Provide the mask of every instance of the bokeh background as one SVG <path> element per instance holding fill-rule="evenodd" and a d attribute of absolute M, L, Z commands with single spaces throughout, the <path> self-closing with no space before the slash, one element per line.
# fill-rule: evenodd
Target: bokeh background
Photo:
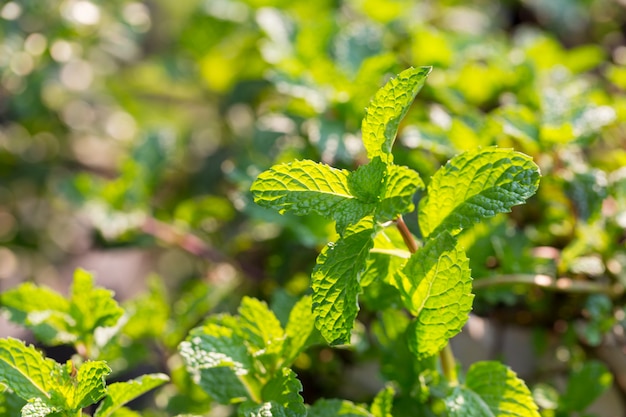
<path fill-rule="evenodd" d="M 417 170 L 427 180 L 444 161 L 464 150 L 490 145 L 509 146 L 533 156 L 544 174 L 538 196 L 509 216 L 500 216 L 465 237 L 477 286 L 475 313 L 455 352 L 468 364 L 477 358 L 505 358 L 522 377 L 558 388 L 576 365 L 595 358 L 605 364 L 615 380 L 598 415 L 625 415 L 626 384 L 624 287 L 626 282 L 626 2 L 622 0 L 425 1 L 323 0 L 150 0 L 19 0 L 0 3 L 0 291 L 30 280 L 66 293 L 76 266 L 96 271 L 98 283 L 115 290 L 119 300 L 128 301 L 156 286 L 163 290 L 172 314 L 170 348 L 207 312 L 232 309 L 244 293 L 287 305 L 307 290 L 309 275 L 319 249 L 333 238 L 333 225 L 318 217 L 281 216 L 253 205 L 248 189 L 257 174 L 278 162 L 307 158 L 352 170 L 365 160 L 358 129 L 369 99 L 389 77 L 410 66 L 433 65 L 433 71 L 402 126 L 395 150 L 396 161 Z M 311 363 L 322 363 L 307 383 L 307 364 L 301 363 L 307 396 L 366 397 L 378 385 L 366 342 L 354 352 L 316 351 Z M 581 284 L 581 292 L 525 285 L 539 274 Z M 15 335 L 28 339 L 30 334 L 2 319 L 0 336 Z M 419 231 L 414 213 L 405 219 L 416 235 Z M 344 378 L 365 383 L 343 384 Z"/>

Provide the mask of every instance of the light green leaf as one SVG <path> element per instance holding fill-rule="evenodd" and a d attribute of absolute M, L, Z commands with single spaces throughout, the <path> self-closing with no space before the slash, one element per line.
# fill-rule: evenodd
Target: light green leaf
<path fill-rule="evenodd" d="M 94 417 L 107 417 L 111 416 L 126 403 L 163 384 L 169 380 L 168 375 L 157 373 L 159 374 L 147 374 L 126 382 L 119 382 L 108 385 L 105 399 L 100 404 L 97 409 Z"/>
<path fill-rule="evenodd" d="M 376 209 L 376 222 L 383 222 L 393 220 L 402 214 L 410 212 L 414 210 L 413 197 L 417 190 L 424 188 L 424 184 L 418 173 L 405 166 L 389 165 L 387 168 L 384 191 L 380 197 L 380 201 Z"/>
<path fill-rule="evenodd" d="M 357 224 L 349 227 L 343 236 L 334 244 L 329 244 L 320 254 L 317 259 L 317 263 L 312 273 L 311 285 L 313 292 L 313 310 L 316 320 L 316 325 L 324 337 L 331 345 L 348 343 L 350 339 L 350 333 L 359 309 L 357 299 L 360 288 L 359 282 L 361 273 L 365 268 L 370 249 L 373 245 L 374 226 L 371 218 L 366 218 Z"/>
<path fill-rule="evenodd" d="M 570 377 L 564 394 L 560 397 L 560 409 L 566 412 L 583 412 L 588 407 L 602 394 L 611 387 L 613 380 L 613 376 L 603 363 L 596 361 L 590 361 L 583 364 L 581 368 L 573 372 Z"/>
<path fill-rule="evenodd" d="M 285 164 L 276 165 L 259 175 L 252 185 L 250 189 L 254 196 L 254 201 L 264 207 L 275 209 L 282 213 L 289 211 L 297 215 L 304 215 L 314 211 L 324 216 L 331 217 L 337 205 L 353 197 L 348 186 L 349 171 L 336 169 L 326 165 L 308 160 L 303 160 Z"/>
<path fill-rule="evenodd" d="M 420 359 L 435 354 L 445 346 L 448 340 L 459 332 L 467 320 L 472 306 L 471 278 L 468 259 L 453 237 L 446 233 L 442 233 L 435 238 L 427 241 L 426 245 L 413 254 L 405 266 L 394 278 L 393 284 L 398 288 L 405 306 L 416 318 L 408 328 L 409 346 Z"/>
<path fill-rule="evenodd" d="M 0 339 L 0 382 L 9 386 L 17 395 L 26 400 L 30 400 L 36 398 L 40 398 L 49 401 L 51 397 L 50 393 L 55 386 L 53 376 L 60 371 L 60 365 L 50 359 L 42 357 L 44 356 L 32 346 L 26 346 L 22 341 L 11 338 Z"/>
<path fill-rule="evenodd" d="M 238 310 L 240 319 L 240 329 L 245 334 L 245 338 L 254 349 L 251 353 L 255 354 L 260 351 L 269 354 L 278 354 L 282 348 L 284 333 L 280 323 L 274 314 L 268 307 L 266 303 L 257 299 L 249 297 L 244 297 Z"/>
<path fill-rule="evenodd" d="M 420 202 L 419 213 L 419 222 L 423 236 L 435 235 L 442 231 L 448 231 L 454 235 L 485 218 L 492 217 L 499 213 L 510 211 L 511 207 L 523 203 L 536 192 L 540 176 L 539 169 L 529 156 L 507 149 L 492 147 L 461 154 L 452 159 L 433 176 L 428 188 L 428 195 Z"/>
<path fill-rule="evenodd" d="M 315 404 L 309 408 L 307 417 L 372 417 L 372 414 L 368 410 L 349 401 L 336 399 L 322 399 L 315 402 Z"/>
<path fill-rule="evenodd" d="M 371 414 L 375 417 L 392 417 L 393 398 L 395 393 L 394 388 L 390 385 L 388 385 L 378 393 L 374 399 L 370 408 Z"/>
<path fill-rule="evenodd" d="M 107 289 L 94 287 L 94 278 L 92 274 L 82 269 L 76 269 L 74 276 L 74 280 L 71 291 L 71 303 L 70 310 L 73 317 L 77 321 L 76 330 L 82 335 L 89 335 L 93 334 L 94 330 L 99 327 L 111 327 L 116 325 L 118 321 L 124 313 L 123 309 L 120 307 L 113 297 L 113 292 Z"/>
<path fill-rule="evenodd" d="M 275 166 L 259 175 L 250 188 L 256 203 L 264 207 L 276 209 L 281 213 L 289 211 L 297 215 L 304 215 L 312 212 L 316 212 L 336 221 L 338 230 L 341 234 L 349 224 L 357 223 L 360 219 L 373 212 L 376 204 L 375 193 L 380 185 L 371 183 L 376 177 L 382 175 L 379 171 L 385 167 L 380 162 L 366 165 L 351 174 L 349 171 L 336 169 L 320 163 L 304 160 Z"/>
<path fill-rule="evenodd" d="M 252 368 L 253 359 L 248 352 L 243 338 L 236 334 L 229 328 L 213 323 L 209 323 L 201 328 L 197 328 L 191 331 L 187 339 L 179 345 L 179 350 L 188 370 L 197 384 L 217 401 L 224 404 L 250 399 L 250 395 L 244 381 Z"/>
<path fill-rule="evenodd" d="M 315 326 L 315 319 L 312 310 L 312 298 L 309 296 L 304 296 L 295 304 L 290 313 L 288 321 L 285 330 L 286 337 L 283 348 L 283 366 L 290 366 L 300 353 L 306 349 L 308 340 Z"/>
<path fill-rule="evenodd" d="M 522 380 L 518 378 L 514 372 L 499 362 L 479 362 L 472 365 L 468 371 L 464 385 L 455 388 L 453 392 L 445 401 L 450 417 L 540 417 L 536 405 L 529 390 Z"/>
<path fill-rule="evenodd" d="M 400 73 L 397 77 L 392 79 L 376 93 L 369 106 L 362 122 L 362 138 L 369 158 L 373 159 L 379 156 L 384 163 L 392 163 L 393 157 L 391 153 L 400 122 L 407 112 L 415 97 L 422 87 L 432 67 L 421 67 L 419 68 L 410 68 Z"/>
<path fill-rule="evenodd" d="M 74 410 L 83 408 L 95 403 L 107 394 L 105 377 L 112 372 L 108 365 L 102 361 L 89 361 L 82 364 L 79 369 L 75 378 L 70 376 L 65 386 L 70 388 L 66 393 L 67 405 L 69 409 Z"/>
<path fill-rule="evenodd" d="M 75 340 L 75 336 L 71 334 L 69 329 L 75 324 L 75 320 L 69 315 L 70 302 L 53 290 L 30 283 L 24 283 L 19 286 L 0 295 L 0 304 L 9 314 L 9 319 L 32 330 L 38 339 L 46 344 L 51 345 L 70 343 Z"/>

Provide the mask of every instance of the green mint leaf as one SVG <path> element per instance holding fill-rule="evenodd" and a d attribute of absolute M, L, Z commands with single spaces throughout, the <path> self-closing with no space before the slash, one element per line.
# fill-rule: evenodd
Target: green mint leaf
<path fill-rule="evenodd" d="M 286 338 L 283 347 L 283 366 L 290 366 L 300 353 L 306 349 L 309 338 L 315 326 L 315 319 L 312 310 L 312 298 L 309 296 L 304 296 L 295 304 L 290 313 L 285 330 Z"/>
<path fill-rule="evenodd" d="M 539 169 L 529 156 L 507 149 L 492 147 L 464 153 L 455 157 L 435 173 L 428 187 L 428 195 L 420 202 L 419 213 L 420 228 L 424 236 L 446 231 L 455 234 L 485 218 L 491 217 L 497 214 L 510 211 L 511 207 L 525 202 L 537 189 L 540 176 Z"/>
<path fill-rule="evenodd" d="M 370 201 L 378 186 L 369 183 L 384 166 L 379 163 L 365 165 L 355 172 L 336 169 L 320 163 L 304 160 L 275 166 L 259 175 L 251 187 L 255 202 L 264 207 L 276 209 L 281 213 L 289 211 L 297 215 L 304 215 L 312 212 L 316 212 L 336 221 L 338 230 L 341 234 L 349 224 L 353 224 L 374 211 L 375 205 L 375 200 Z M 353 195 L 354 190 L 360 197 Z"/>
<path fill-rule="evenodd" d="M 81 409 L 97 402 L 106 395 L 106 386 L 105 377 L 112 371 L 104 361 L 90 361 L 82 364 L 78 370 L 76 377 L 65 374 L 67 378 L 61 389 L 64 393 L 66 400 L 67 409 L 74 410 Z"/>
<path fill-rule="evenodd" d="M 188 370 L 197 384 L 217 401 L 224 404 L 250 399 L 250 394 L 246 385 L 246 377 L 252 368 L 253 360 L 246 347 L 244 339 L 238 335 L 230 328 L 213 323 L 209 323 L 201 328 L 193 329 L 186 340 L 179 345 L 179 351 Z"/>
<path fill-rule="evenodd" d="M 372 414 L 368 410 L 349 401 L 336 399 L 322 399 L 315 402 L 315 404 L 309 408 L 307 417 L 372 417 Z"/>
<path fill-rule="evenodd" d="M 72 316 L 77 321 L 76 328 L 80 335 L 86 336 L 93 334 L 96 329 L 100 327 L 114 327 L 125 312 L 123 310 L 113 298 L 113 292 L 107 289 L 94 287 L 94 278 L 92 274 L 82 269 L 76 269 L 74 276 L 74 280 L 71 291 L 71 302 L 70 309 Z M 105 343 L 97 343 L 101 346 Z"/>
<path fill-rule="evenodd" d="M 314 211 L 324 216 L 331 217 L 338 204 L 353 198 L 348 186 L 349 171 L 336 169 L 326 165 L 308 160 L 303 160 L 285 164 L 276 165 L 264 172 L 255 180 L 250 189 L 254 196 L 254 201 L 261 206 L 278 210 L 281 214 L 288 211 L 298 215 L 304 215 Z"/>
<path fill-rule="evenodd" d="M 393 157 L 391 153 L 400 122 L 407 112 L 416 96 L 422 87 L 432 67 L 421 67 L 419 68 L 410 68 L 400 73 L 397 77 L 390 80 L 377 92 L 367 108 L 365 117 L 362 122 L 362 137 L 368 156 L 371 160 L 379 156 L 385 164 L 392 162 Z"/>
<path fill-rule="evenodd" d="M 48 345 L 54 345 L 66 343 L 72 343 L 76 339 L 74 335 L 70 333 L 70 329 L 73 325 L 74 321 L 69 313 L 70 305 L 66 299 L 56 292 L 48 288 L 37 286 L 31 283 L 25 283 L 15 288 L 7 291 L 0 295 L 0 303 L 7 312 L 10 320 L 33 331 L 38 340 Z"/>
<path fill-rule="evenodd" d="M 378 393 L 374 399 L 370 408 L 371 414 L 375 417 L 392 417 L 393 398 L 395 393 L 394 388 L 390 385 L 388 385 Z"/>
<path fill-rule="evenodd" d="M 392 220 L 402 214 L 410 212 L 414 210 L 413 197 L 417 190 L 424 188 L 424 184 L 418 173 L 407 167 L 395 165 L 389 165 L 387 168 L 384 190 L 380 198 L 380 201 L 376 209 L 376 222 L 383 222 Z"/>
<path fill-rule="evenodd" d="M 488 361 L 473 364 L 468 371 L 464 385 L 455 388 L 453 392 L 445 401 L 450 417 L 508 417 L 540 417 L 529 390 L 522 380 L 518 378 L 514 372 L 501 363 Z"/>
<path fill-rule="evenodd" d="M 612 375 L 605 365 L 597 361 L 590 361 L 583 364 L 581 368 L 573 372 L 570 376 L 565 392 L 560 399 L 560 409 L 565 412 L 582 412 L 589 406 L 612 385 L 613 379 Z"/>
<path fill-rule="evenodd" d="M 317 263 L 312 273 L 311 285 L 313 292 L 313 311 L 316 318 L 316 325 L 325 339 L 332 345 L 349 343 L 350 333 L 359 309 L 357 299 L 360 288 L 359 282 L 361 273 L 365 268 L 370 249 L 373 245 L 374 226 L 371 218 L 366 218 L 346 230 L 344 235 L 334 244 L 327 245 L 317 258 Z"/>
<path fill-rule="evenodd" d="M 169 381 L 168 375 L 157 373 L 159 374 L 147 374 L 126 382 L 119 382 L 111 384 L 107 387 L 105 399 L 101 402 L 96 411 L 94 417 L 108 417 L 118 410 L 126 403 L 137 398 L 147 392 Z"/>
<path fill-rule="evenodd" d="M 7 385 L 20 397 L 26 400 L 30 400 L 36 398 L 44 399 L 46 403 L 52 398 L 50 393 L 55 387 L 55 383 L 53 377 L 60 369 L 60 365 L 50 359 L 46 358 L 32 346 L 26 346 L 22 341 L 11 338 L 0 339 L 0 382 Z"/>
<path fill-rule="evenodd" d="M 348 177 L 348 184 L 351 194 L 360 200 L 364 203 L 377 203 L 383 189 L 387 165 L 382 161 L 380 157 L 374 157 L 369 163 L 362 165 L 355 171 L 350 173 Z"/>
<path fill-rule="evenodd" d="M 447 233 L 443 233 L 426 242 L 425 246 L 414 253 L 405 266 L 394 278 L 393 284 L 398 288 L 405 307 L 416 317 L 408 329 L 409 345 L 419 359 L 435 354 L 445 346 L 448 340 L 459 332 L 467 320 L 472 307 L 471 279 L 468 259 L 463 251 L 458 247 L 455 239 Z"/>
<path fill-rule="evenodd" d="M 306 416 L 307 413 L 302 396 L 299 394 L 302 390 L 302 385 L 293 371 L 288 368 L 282 368 L 279 373 L 262 388 L 261 394 L 264 401 L 269 401 L 281 405 L 285 410 L 285 414 L 291 417 Z"/>
<path fill-rule="evenodd" d="M 53 413 L 61 410 L 58 408 L 50 405 L 46 402 L 40 398 L 32 398 L 21 410 L 21 417 L 45 417 Z"/>
<path fill-rule="evenodd" d="M 257 352 L 262 350 L 268 353 L 276 353 L 281 351 L 284 332 L 280 323 L 273 312 L 269 308 L 266 303 L 257 299 L 249 297 L 244 297 L 238 310 L 240 321 L 240 328 L 243 332 L 247 341 L 254 347 L 253 354 L 257 355 Z"/>

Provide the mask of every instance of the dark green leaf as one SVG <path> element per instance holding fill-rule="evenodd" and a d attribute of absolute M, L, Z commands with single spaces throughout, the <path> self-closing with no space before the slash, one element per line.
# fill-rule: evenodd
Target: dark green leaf
<path fill-rule="evenodd" d="M 316 320 L 316 325 L 326 340 L 331 344 L 349 343 L 350 333 L 359 309 L 357 299 L 360 288 L 360 276 L 366 265 L 370 249 L 373 245 L 374 226 L 371 219 L 365 219 L 357 224 L 348 228 L 343 236 L 334 244 L 328 245 L 318 257 L 317 262 L 312 274 L 311 286 L 313 290 L 313 310 Z"/>

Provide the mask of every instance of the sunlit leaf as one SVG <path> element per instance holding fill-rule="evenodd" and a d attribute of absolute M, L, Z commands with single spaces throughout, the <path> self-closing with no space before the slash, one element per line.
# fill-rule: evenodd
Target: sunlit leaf
<path fill-rule="evenodd" d="M 362 137 L 369 159 L 380 157 L 382 161 L 388 163 L 392 161 L 393 157 L 391 153 L 400 122 L 410 107 L 415 97 L 425 83 L 426 78 L 431 71 L 431 67 L 420 67 L 407 69 L 391 80 L 377 92 L 367 108 L 365 117 L 362 122 Z"/>
<path fill-rule="evenodd" d="M 395 277 L 394 285 L 398 288 L 405 306 L 416 318 L 408 328 L 409 346 L 419 359 L 435 354 L 445 346 L 449 338 L 457 334 L 465 323 L 471 310 L 473 297 L 471 290 L 471 279 L 468 259 L 455 240 L 446 232 L 429 241 L 411 257 L 405 266 Z"/>
<path fill-rule="evenodd" d="M 453 158 L 443 167 L 436 172 L 428 186 L 428 195 L 420 201 L 419 214 L 420 229 L 425 236 L 445 231 L 455 234 L 485 218 L 492 217 L 499 213 L 510 211 L 511 207 L 525 202 L 537 189 L 540 175 L 539 169 L 528 156 L 511 150 L 492 147 L 461 154 Z"/>
<path fill-rule="evenodd" d="M 470 367 L 466 376 L 465 384 L 455 388 L 451 395 L 446 398 L 446 406 L 451 417 L 539 417 L 536 405 L 533 400 L 530 392 L 522 380 L 518 378 L 514 372 L 499 362 L 477 362 Z"/>

